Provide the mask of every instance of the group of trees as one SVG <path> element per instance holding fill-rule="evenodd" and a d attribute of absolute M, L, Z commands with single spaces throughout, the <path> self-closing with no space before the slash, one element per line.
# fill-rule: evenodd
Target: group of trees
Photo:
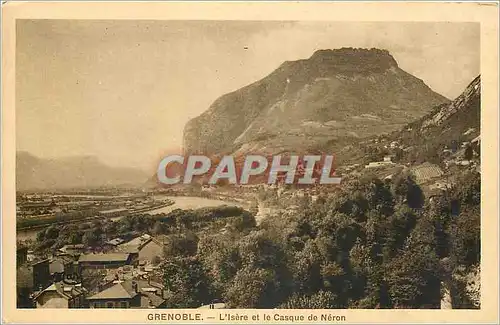
<path fill-rule="evenodd" d="M 463 291 L 463 283 L 459 283 L 457 273 L 464 274 L 476 268 L 480 260 L 480 216 L 479 211 L 480 175 L 471 173 L 459 178 L 452 189 L 429 200 L 410 176 L 404 174 L 387 183 L 373 178 L 347 184 L 336 192 L 315 202 L 304 202 L 297 212 L 285 212 L 278 217 L 264 219 L 258 227 L 248 223 L 244 227 L 215 232 L 202 231 L 179 238 L 177 243 L 184 243 L 186 250 L 181 245 L 168 251 L 169 266 L 165 272 L 165 285 L 170 294 L 168 304 L 178 307 L 190 307 L 218 300 L 226 302 L 230 307 L 247 308 L 440 308 L 443 284 L 453 289 L 455 308 L 471 308 L 475 306 Z"/>
<path fill-rule="evenodd" d="M 75 222 L 97 215 L 98 210 L 94 208 L 89 208 L 91 209 L 86 209 L 77 211 L 65 212 L 57 212 L 51 215 L 47 216 L 42 216 L 26 218 L 18 219 L 17 224 L 17 228 L 26 228 L 54 224 L 62 222 L 66 222 L 71 221 Z"/>
<path fill-rule="evenodd" d="M 40 253 L 48 253 L 56 250 L 67 244 L 83 244 L 90 249 L 94 248 L 99 249 L 104 245 L 105 241 L 118 237 L 127 240 L 139 235 L 146 233 L 154 235 L 170 235 L 174 238 L 178 237 L 186 231 L 199 230 L 209 226 L 219 225 L 219 229 L 229 221 L 233 227 L 241 230 L 255 225 L 255 221 L 249 213 L 238 207 L 226 206 L 207 208 L 195 210 L 183 210 L 177 209 L 171 212 L 153 216 L 148 214 L 129 215 L 114 221 L 107 219 L 102 219 L 80 223 L 74 223 L 62 225 L 54 225 L 39 231 L 33 246 Z"/>

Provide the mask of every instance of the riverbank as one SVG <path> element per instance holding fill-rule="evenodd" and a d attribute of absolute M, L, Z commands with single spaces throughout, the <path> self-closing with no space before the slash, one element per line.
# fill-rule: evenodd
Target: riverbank
<path fill-rule="evenodd" d="M 246 208 L 247 206 L 246 202 L 241 202 L 234 200 L 228 200 L 222 197 L 218 198 L 214 197 L 210 198 L 198 196 L 173 196 L 167 198 L 176 202 L 172 205 L 165 207 L 147 212 L 152 215 L 168 213 L 176 209 L 188 210 L 191 209 L 197 209 L 207 207 L 215 207 L 223 205 L 237 206 L 239 207 Z"/>
<path fill-rule="evenodd" d="M 190 209 L 197 209 L 207 207 L 214 207 L 223 205 L 236 206 L 246 208 L 247 204 L 234 200 L 221 200 L 195 196 L 171 196 L 161 195 L 161 198 L 165 200 L 165 203 L 172 203 L 161 207 L 156 207 L 147 211 L 133 212 L 131 213 L 146 213 L 153 215 L 168 213 L 176 209 L 181 209 L 185 210 Z M 36 239 L 36 236 L 39 231 L 46 228 L 55 223 L 51 223 L 40 227 L 27 229 L 28 228 L 21 228 L 17 229 L 17 239 L 19 240 Z M 76 222 L 87 222 L 97 219 L 87 219 L 83 220 L 81 219 Z M 123 216 L 108 218 L 114 221 L 121 219 Z M 71 223 L 70 221 L 65 223 Z"/>
<path fill-rule="evenodd" d="M 115 219 L 99 215 L 85 218 L 70 218 L 69 220 L 65 220 L 56 222 L 45 222 L 34 226 L 18 227 L 15 229 L 18 231 L 34 231 L 34 230 L 38 231 L 42 229 L 46 228 L 52 225 L 62 225 L 76 223 L 86 222 L 98 220 L 109 219 Z M 175 204 L 174 200 L 170 200 L 170 201 L 162 203 L 162 204 L 144 208 L 132 210 L 128 213 L 132 214 L 143 213 L 154 210 L 163 208 Z"/>

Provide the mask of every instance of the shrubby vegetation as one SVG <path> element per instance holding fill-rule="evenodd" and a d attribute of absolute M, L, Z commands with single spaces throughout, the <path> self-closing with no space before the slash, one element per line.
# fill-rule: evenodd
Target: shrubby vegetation
<path fill-rule="evenodd" d="M 228 223 L 230 228 L 242 230 L 246 227 L 251 227 L 255 225 L 255 221 L 250 213 L 240 208 L 228 206 L 219 207 L 194 210 L 175 210 L 167 214 L 162 214 L 153 216 L 148 214 L 130 215 L 115 221 L 107 219 L 95 220 L 78 224 L 54 225 L 39 231 L 35 242 L 30 244 L 40 253 L 50 253 L 67 244 L 83 244 L 87 247 L 99 250 L 104 244 L 108 240 L 118 237 L 128 240 L 136 236 L 146 233 L 154 235 L 168 235 L 168 242 L 181 242 L 175 245 L 181 248 L 171 248 L 175 249 L 188 249 L 187 241 L 194 232 L 208 228 L 220 229 Z"/>
<path fill-rule="evenodd" d="M 474 302 L 467 298 L 466 292 L 473 291 L 462 277 L 476 269 L 480 261 L 480 222 L 479 203 L 480 183 L 478 174 L 464 174 L 452 189 L 429 200 L 409 175 L 401 175 L 389 183 L 374 179 L 366 179 L 343 186 L 341 190 L 313 203 L 310 199 L 295 212 L 286 212 L 278 217 L 265 219 L 257 228 L 249 222 L 243 227 L 224 228 L 220 231 L 200 231 L 195 235 L 186 233 L 177 241 L 184 249 L 171 249 L 167 252 L 172 263 L 165 275 L 165 283 L 172 296 L 170 304 L 179 307 L 188 307 L 220 300 L 236 308 L 439 308 L 443 284 L 451 289 L 457 308 L 475 308 Z M 190 274 L 196 274 L 196 279 L 190 278 Z"/>
<path fill-rule="evenodd" d="M 21 229 L 21 228 L 25 228 L 41 226 L 45 225 L 54 224 L 62 222 L 66 222 L 69 220 L 74 221 L 83 220 L 87 218 L 94 217 L 98 213 L 98 209 L 86 209 L 86 210 L 67 212 L 58 212 L 53 215 L 46 216 L 33 218 L 26 218 L 17 220 L 17 227 Z"/>

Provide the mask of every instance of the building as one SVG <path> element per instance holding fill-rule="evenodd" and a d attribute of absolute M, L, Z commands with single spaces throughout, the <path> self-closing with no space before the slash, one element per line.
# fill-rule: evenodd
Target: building
<path fill-rule="evenodd" d="M 64 255 L 65 256 L 58 256 L 53 258 L 50 262 L 49 266 L 49 270 L 51 275 L 52 281 L 56 282 L 61 281 L 66 278 L 75 279 L 79 277 L 78 272 L 78 264 L 73 257 Z"/>
<path fill-rule="evenodd" d="M 207 305 L 203 305 L 197 308 L 200 309 L 226 309 L 226 304 L 224 303 L 214 303 Z"/>
<path fill-rule="evenodd" d="M 432 190 L 436 189 L 443 190 L 443 191 L 447 190 L 451 188 L 451 184 L 447 182 L 441 181 L 439 181 L 432 184 L 428 188 Z"/>
<path fill-rule="evenodd" d="M 159 285 L 151 282 L 139 280 L 130 280 L 122 281 L 118 280 L 111 283 L 111 284 L 99 292 L 87 298 L 88 303 L 90 308 L 146 308 L 165 308 L 165 300 L 163 297 L 163 288 Z"/>
<path fill-rule="evenodd" d="M 21 266 L 22 265 L 27 262 L 28 248 L 24 246 L 18 246 L 16 251 L 17 267 Z"/>
<path fill-rule="evenodd" d="M 399 143 L 396 141 L 392 141 L 390 144 L 390 148 L 393 149 L 394 149 L 398 147 L 399 147 Z"/>
<path fill-rule="evenodd" d="M 112 269 L 117 268 L 121 266 L 128 265 L 137 265 L 137 254 L 131 253 L 108 253 L 106 254 L 86 254 L 79 257 L 78 263 L 80 269 Z"/>
<path fill-rule="evenodd" d="M 33 250 L 28 250 L 27 253 L 27 261 L 30 262 L 34 262 L 36 259 L 36 255 L 35 255 Z"/>
<path fill-rule="evenodd" d="M 115 247 L 125 242 L 125 240 L 121 238 L 117 237 L 118 238 L 114 238 L 106 242 L 105 244 L 110 246 Z"/>
<path fill-rule="evenodd" d="M 85 308 L 85 295 L 87 291 L 80 283 L 69 281 L 62 281 L 54 283 L 45 289 L 35 294 L 34 299 L 36 304 L 36 308 Z"/>
<path fill-rule="evenodd" d="M 60 252 L 65 254 L 72 255 L 78 255 L 84 253 L 85 249 L 85 246 L 82 244 L 76 244 L 74 245 L 65 245 L 59 249 Z"/>
<path fill-rule="evenodd" d="M 17 304 L 17 308 L 34 308 L 33 300 L 30 298 L 30 294 L 34 291 L 33 279 L 34 281 L 33 268 L 28 265 L 24 265 L 17 268 L 16 277 Z"/>
<path fill-rule="evenodd" d="M 122 244 L 118 246 L 118 250 L 128 253 L 137 253 L 139 262 L 149 262 L 153 261 L 155 257 L 163 257 L 164 251 L 164 247 L 163 243 L 159 240 L 155 239 L 147 234 L 143 235 L 135 238 L 128 242 Z"/>
<path fill-rule="evenodd" d="M 45 288 L 51 283 L 52 277 L 51 279 L 50 268 L 50 261 L 49 259 L 45 259 L 35 263 L 32 265 L 33 271 L 33 286 L 35 290 L 40 290 Z"/>
<path fill-rule="evenodd" d="M 391 161 L 390 160 L 390 156 L 388 161 L 384 157 L 384 161 L 372 162 L 365 166 L 365 168 L 374 168 L 388 166 L 393 165 L 395 164 Z"/>

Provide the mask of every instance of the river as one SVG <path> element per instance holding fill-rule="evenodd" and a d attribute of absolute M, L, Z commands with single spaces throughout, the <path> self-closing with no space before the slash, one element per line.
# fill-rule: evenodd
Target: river
<path fill-rule="evenodd" d="M 178 209 L 194 209 L 206 207 L 214 207 L 222 205 L 237 206 L 243 207 L 244 205 L 240 203 L 236 202 L 196 197 L 172 196 L 163 196 L 162 198 L 170 199 L 175 202 L 174 204 L 154 210 L 143 212 L 145 214 L 149 214 L 153 215 L 163 213 L 168 213 L 173 210 Z M 38 232 L 43 229 L 37 229 L 35 230 L 25 230 L 17 232 L 17 240 L 23 240 L 30 239 L 35 240 Z M 115 217 L 117 218 L 112 218 L 112 220 L 117 220 L 123 217 Z"/>
<path fill-rule="evenodd" d="M 146 213 L 153 214 L 168 213 L 176 209 L 196 209 L 206 207 L 214 207 L 222 205 L 235 206 L 243 207 L 243 204 L 238 202 L 226 201 L 216 199 L 212 199 L 197 197 L 171 196 L 167 196 L 166 198 L 176 202 L 172 205 L 149 211 Z"/>

